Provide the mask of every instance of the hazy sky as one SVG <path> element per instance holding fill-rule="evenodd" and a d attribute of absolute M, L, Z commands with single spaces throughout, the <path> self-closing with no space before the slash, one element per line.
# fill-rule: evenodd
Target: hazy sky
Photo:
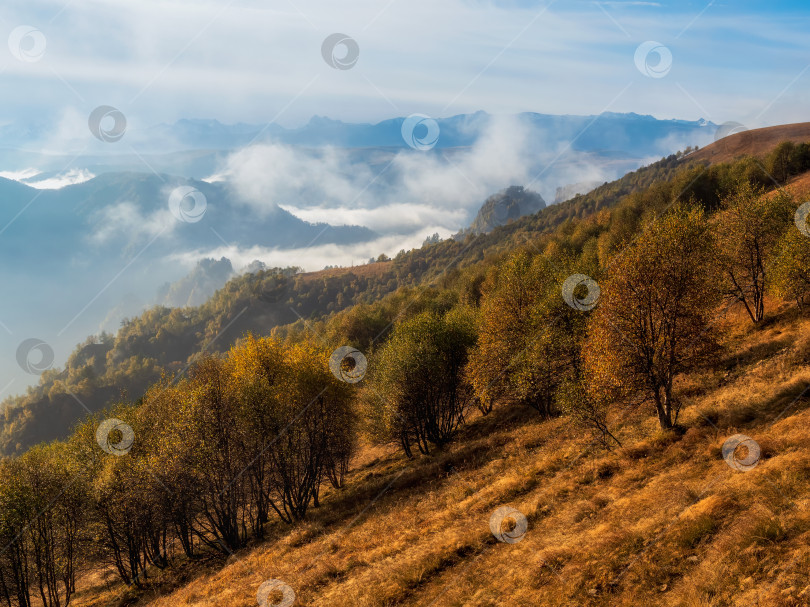
<path fill-rule="evenodd" d="M 418 112 L 437 117 L 473 111 L 595 114 L 606 111 L 649 113 L 659 117 L 706 118 L 718 123 L 731 120 L 754 126 L 806 120 L 810 86 L 810 45 L 807 38 L 809 10 L 806 1 L 637 1 L 427 0 L 232 0 L 77 0 L 67 1 L 19 0 L 0 9 L 0 30 L 11 39 L 0 60 L 3 94 L 0 123 L 60 123 L 59 128 L 86 134 L 86 117 L 97 105 L 108 104 L 124 111 L 131 129 L 188 117 L 215 118 L 225 122 L 276 122 L 293 127 L 318 114 L 348 121 L 374 121 Z M 359 59 L 352 69 L 333 69 L 321 56 L 322 41 L 336 31 L 352 37 L 359 47 Z M 648 41 L 658 42 L 671 53 L 671 68 L 664 77 L 647 77 L 636 67 L 636 48 Z M 42 32 L 20 39 L 22 25 Z"/>

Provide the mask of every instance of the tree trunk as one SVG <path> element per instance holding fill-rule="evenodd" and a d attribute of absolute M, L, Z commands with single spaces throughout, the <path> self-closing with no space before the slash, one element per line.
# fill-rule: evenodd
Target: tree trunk
<path fill-rule="evenodd" d="M 660 427 L 665 430 L 670 429 L 673 427 L 671 416 L 671 396 L 665 389 L 665 393 L 662 399 L 661 391 L 659 388 L 655 393 L 655 403 Z"/>

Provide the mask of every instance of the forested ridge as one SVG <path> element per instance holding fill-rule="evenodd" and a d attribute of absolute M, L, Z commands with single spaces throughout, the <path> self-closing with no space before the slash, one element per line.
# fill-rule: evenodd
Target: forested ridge
<path fill-rule="evenodd" d="M 777 306 L 801 316 L 810 293 L 808 207 L 787 187 L 790 177 L 810 169 L 810 145 L 785 144 L 763 160 L 750 158 L 709 167 L 684 163 L 676 155 L 592 192 L 481 235 L 440 242 L 398 255 L 376 274 L 324 274 L 320 279 L 279 268 L 237 277 L 199 308 L 156 308 L 124 324 L 118 334 L 89 340 L 74 353 L 66 371 L 47 371 L 39 388 L 6 406 L 6 450 L 21 451 L 36 439 L 38 407 L 66 426 L 81 417 L 46 408 L 54 403 L 103 398 L 66 439 L 35 447 L 0 463 L 0 533 L 7 548 L 0 554 L 0 601 L 8 605 L 66 605 L 77 590 L 77 574 L 108 567 L 135 597 L 178 564 L 218 553 L 226 557 L 277 530 L 304 522 L 326 493 L 340 495 L 359 445 L 394 445 L 408 460 L 437 454 L 456 442 L 470 424 L 508 410 L 533 411 L 537 420 L 586 436 L 605 451 L 626 446 L 613 420 L 630 416 L 641 427 L 651 418 L 669 442 L 689 433 L 681 414 L 691 392 L 678 381 L 722 358 L 728 339 L 725 315 L 740 310 L 752 327 L 764 327 Z M 762 532 L 783 540 L 790 532 L 782 527 Z M 697 529 L 690 545 L 713 532 Z"/>

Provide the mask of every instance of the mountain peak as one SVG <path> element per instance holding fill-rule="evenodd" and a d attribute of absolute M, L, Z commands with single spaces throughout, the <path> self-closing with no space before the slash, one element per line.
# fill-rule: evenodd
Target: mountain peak
<path fill-rule="evenodd" d="M 487 233 L 496 227 L 517 219 L 524 215 L 533 214 L 546 207 L 545 201 L 539 193 L 526 189 L 521 185 L 512 185 L 487 198 L 469 229 L 474 233 Z"/>

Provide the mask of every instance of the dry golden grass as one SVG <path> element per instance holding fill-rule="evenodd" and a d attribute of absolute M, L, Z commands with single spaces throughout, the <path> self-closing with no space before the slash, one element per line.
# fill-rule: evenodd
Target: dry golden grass
<path fill-rule="evenodd" d="M 689 156 L 690 159 L 704 160 L 714 164 L 724 162 L 730 162 L 744 155 L 763 157 L 770 153 L 780 143 L 788 140 L 797 143 L 810 142 L 810 123 L 797 123 L 750 130 L 735 134 L 720 140 L 697 151 Z"/>
<path fill-rule="evenodd" d="M 390 605 L 557 606 L 579 605 L 772 606 L 810 605 L 810 515 L 807 508 L 810 483 L 810 397 L 796 398 L 810 382 L 810 322 L 789 308 L 756 330 L 739 315 L 727 321 L 727 353 L 712 366 L 682 379 L 685 433 L 659 432 L 652 417 L 640 413 L 613 422 L 624 446 L 609 452 L 598 448 L 565 418 L 542 422 L 533 411 L 503 408 L 472 420 L 455 443 L 445 451 L 410 461 L 391 448 L 363 447 L 343 491 L 328 493 L 308 521 L 290 528 L 273 524 L 267 542 L 243 550 L 224 563 L 179 563 L 180 582 L 125 602 L 120 585 L 107 587 L 101 579 L 86 580 L 76 603 L 79 607 L 132 604 L 155 607 L 212 606 L 255 607 L 258 585 L 270 578 L 282 579 L 297 592 L 296 605 L 342 607 Z M 752 471 L 736 472 L 721 459 L 721 445 L 734 433 L 748 434 L 762 446 L 762 460 Z M 489 530 L 490 515 L 504 504 L 518 509 L 528 518 L 529 529 L 520 543 L 499 543 Z"/>

